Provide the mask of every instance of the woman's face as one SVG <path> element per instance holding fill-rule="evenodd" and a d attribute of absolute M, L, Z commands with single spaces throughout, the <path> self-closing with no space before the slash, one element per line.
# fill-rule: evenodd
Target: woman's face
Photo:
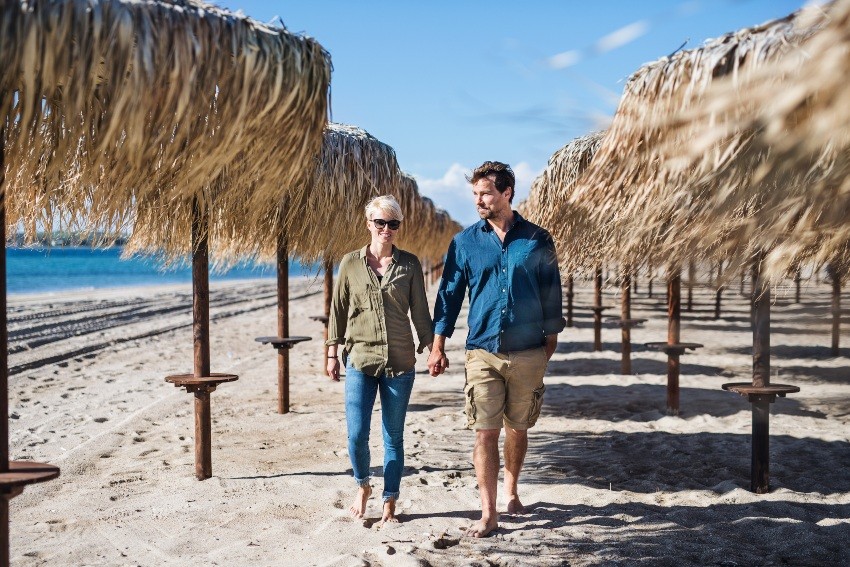
<path fill-rule="evenodd" d="M 400 225 L 400 221 L 394 217 L 392 213 L 387 211 L 379 210 L 373 214 L 371 219 L 366 222 L 367 228 L 370 232 L 373 243 L 392 244 L 398 232 Z"/>

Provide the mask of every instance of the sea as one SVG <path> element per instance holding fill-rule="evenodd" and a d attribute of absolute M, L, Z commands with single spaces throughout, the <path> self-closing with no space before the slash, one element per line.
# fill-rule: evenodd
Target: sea
<path fill-rule="evenodd" d="M 125 259 L 121 257 L 122 249 L 118 246 L 98 249 L 87 247 L 16 248 L 10 247 L 6 249 L 7 267 L 7 293 L 11 295 L 136 286 L 147 286 L 178 283 L 191 284 L 191 269 L 188 264 L 167 268 L 151 257 L 141 256 Z M 266 278 L 271 279 L 277 278 L 274 265 L 246 263 L 222 272 L 210 271 L 210 281 Z M 321 270 L 319 265 L 306 265 L 290 260 L 289 276 L 316 276 Z"/>

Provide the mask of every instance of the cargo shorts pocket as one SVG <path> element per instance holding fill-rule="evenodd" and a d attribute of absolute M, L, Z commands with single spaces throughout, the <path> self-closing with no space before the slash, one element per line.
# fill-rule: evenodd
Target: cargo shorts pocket
<path fill-rule="evenodd" d="M 476 409 L 474 397 L 474 386 L 467 383 L 464 388 L 464 391 L 466 396 L 465 409 L 465 413 L 467 420 L 467 427 L 471 427 L 474 425 L 476 417 Z"/>
<path fill-rule="evenodd" d="M 545 390 L 545 385 L 541 385 L 540 387 L 533 390 L 532 395 L 532 401 L 527 421 L 528 427 L 535 425 L 539 417 L 542 406 L 542 401 Z"/>

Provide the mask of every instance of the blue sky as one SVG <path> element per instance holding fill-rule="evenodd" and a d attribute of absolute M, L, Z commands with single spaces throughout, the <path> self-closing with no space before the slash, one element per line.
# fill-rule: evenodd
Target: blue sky
<path fill-rule="evenodd" d="M 280 21 L 291 31 L 315 37 L 331 54 L 334 66 L 332 81 L 332 120 L 360 126 L 395 149 L 401 168 L 417 177 L 421 193 L 431 198 L 464 225 L 478 220 L 463 175 L 488 158 L 510 163 L 517 174 L 517 198 L 524 198 L 534 177 L 542 171 L 552 153 L 572 139 L 605 126 L 613 114 L 626 78 L 643 64 L 667 55 L 684 45 L 685 49 L 698 47 L 707 39 L 787 15 L 803 6 L 806 0 L 655 0 L 469 1 L 235 0 L 215 0 L 217 4 L 265 22 Z"/>

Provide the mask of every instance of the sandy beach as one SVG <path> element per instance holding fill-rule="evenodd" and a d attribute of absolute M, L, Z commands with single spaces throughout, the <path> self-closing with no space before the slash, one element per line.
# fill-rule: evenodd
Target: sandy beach
<path fill-rule="evenodd" d="M 774 381 L 800 386 L 802 392 L 777 401 L 771 409 L 771 494 L 750 494 L 750 407 L 744 398 L 721 390 L 721 383 L 750 380 L 752 343 L 747 300 L 734 289 L 726 291 L 721 319 L 713 319 L 713 289 L 697 288 L 693 313 L 683 310 L 682 339 L 706 345 L 682 357 L 681 417 L 665 415 L 666 357 L 641 345 L 667 338 L 663 286 L 656 282 L 654 298 L 648 298 L 644 280 L 635 298 L 632 315 L 650 320 L 632 333 L 634 376 L 620 376 L 619 328 L 603 329 L 603 352 L 593 352 L 590 311 L 577 308 L 574 327 L 565 329 L 549 368 L 543 413 L 532 433 L 520 491 L 527 513 L 502 519 L 493 537 L 474 541 L 460 535 L 478 514 L 479 504 L 471 458 L 472 438 L 462 414 L 464 324 L 448 342 L 451 369 L 440 378 L 429 377 L 421 354 L 406 427 L 406 463 L 399 506 L 402 523 L 380 527 L 380 499 L 372 497 L 366 520 L 352 520 L 346 511 L 355 489 L 347 456 L 342 385 L 323 376 L 322 324 L 308 318 L 322 311 L 321 280 L 292 279 L 290 333 L 314 338 L 291 350 L 292 413 L 276 414 L 276 354 L 253 339 L 275 331 L 275 291 L 271 280 L 218 283 L 211 286 L 212 371 L 239 374 L 238 382 L 222 385 L 212 394 L 213 478 L 199 483 L 194 476 L 192 396 L 164 382 L 165 375 L 192 371 L 191 288 L 178 286 L 11 297 L 9 307 L 11 456 L 60 465 L 60 479 L 30 488 L 11 502 L 11 556 L 13 565 L 325 565 L 329 566 L 432 565 L 850 565 L 850 341 L 844 333 L 843 357 L 829 356 L 829 290 L 826 284 L 806 286 L 801 304 L 794 304 L 791 293 L 779 294 L 773 312 L 772 358 Z M 372 436 L 374 486 L 381 488 L 380 420 L 376 410 Z M 591 305 L 589 282 L 578 282 L 576 305 Z M 619 305 L 614 288 L 608 288 L 605 303 Z"/>

